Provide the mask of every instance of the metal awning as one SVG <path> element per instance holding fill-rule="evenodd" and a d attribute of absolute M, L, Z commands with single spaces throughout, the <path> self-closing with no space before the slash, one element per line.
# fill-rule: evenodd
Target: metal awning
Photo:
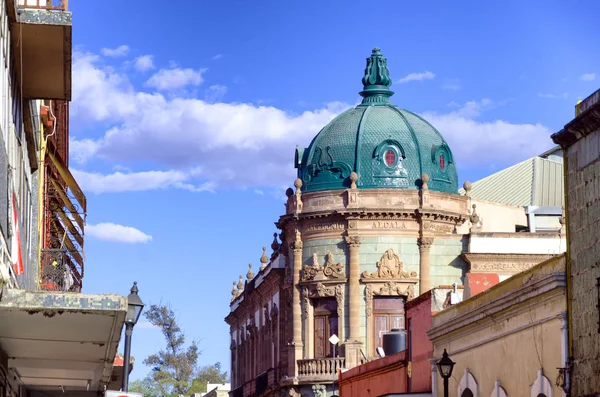
<path fill-rule="evenodd" d="M 58 395 L 67 392 L 83 395 L 88 389 L 91 395 L 103 390 L 110 381 L 113 364 L 125 319 L 127 308 L 127 298 L 116 295 L 88 295 L 76 293 L 46 292 L 15 290 L 6 290 L 0 299 L 0 345 L 8 357 L 8 367 L 29 390 L 41 390 L 45 394 Z"/>

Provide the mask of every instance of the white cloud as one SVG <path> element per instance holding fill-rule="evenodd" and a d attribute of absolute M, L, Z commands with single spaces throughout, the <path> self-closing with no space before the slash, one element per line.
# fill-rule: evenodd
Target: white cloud
<path fill-rule="evenodd" d="M 206 182 L 197 186 L 188 182 L 192 177 L 191 172 L 177 171 L 155 171 L 129 172 L 125 173 L 118 171 L 111 174 L 105 174 L 82 171 L 75 169 L 71 170 L 78 181 L 80 186 L 84 191 L 98 194 L 103 193 L 156 190 L 171 188 L 176 188 L 196 192 L 213 191 L 214 185 L 210 182 Z"/>
<path fill-rule="evenodd" d="M 586 73 L 581 75 L 581 80 L 586 81 L 594 81 L 596 77 L 596 74 L 594 73 Z"/>
<path fill-rule="evenodd" d="M 263 196 L 264 195 L 264 191 L 260 189 L 254 189 L 254 192 L 255 194 Z"/>
<path fill-rule="evenodd" d="M 212 85 L 205 90 L 205 100 L 208 102 L 216 102 L 220 100 L 224 97 L 228 90 L 226 86 L 220 85 Z"/>
<path fill-rule="evenodd" d="M 217 54 L 213 56 L 212 59 L 213 60 L 218 60 L 224 57 L 224 55 L 222 54 Z"/>
<path fill-rule="evenodd" d="M 444 84 L 440 87 L 445 90 L 456 91 L 460 90 L 461 87 L 459 79 L 449 79 L 444 82 Z"/>
<path fill-rule="evenodd" d="M 133 244 L 136 243 L 146 243 L 152 240 L 152 236 L 148 235 L 133 227 L 110 223 L 101 223 L 94 225 L 87 225 L 85 229 L 85 234 L 104 241 Z"/>
<path fill-rule="evenodd" d="M 545 93 L 538 93 L 538 97 L 545 99 L 564 99 L 568 98 L 568 93 L 564 92 L 566 93 L 559 94 Z"/>
<path fill-rule="evenodd" d="M 134 62 L 135 69 L 141 72 L 144 72 L 155 68 L 152 55 L 144 55 L 136 58 Z"/>
<path fill-rule="evenodd" d="M 406 83 L 412 81 L 420 81 L 433 79 L 435 78 L 435 74 L 429 71 L 424 71 L 426 72 L 416 73 L 411 73 L 404 77 L 398 80 L 398 83 Z"/>
<path fill-rule="evenodd" d="M 195 98 L 167 97 L 157 92 L 140 92 L 132 88 L 125 77 L 102 68 L 93 56 L 84 54 L 75 59 L 73 74 L 74 103 L 72 117 L 95 124 L 110 125 L 103 136 L 96 139 L 82 139 L 71 146 L 74 158 L 83 161 L 93 156 L 124 166 L 138 162 L 155 165 L 164 171 L 149 171 L 133 173 L 116 172 L 106 175 L 93 172 L 75 171 L 84 191 L 95 193 L 173 188 L 195 191 L 210 191 L 225 187 L 258 189 L 274 196 L 283 195 L 286 186 L 290 186 L 296 175 L 293 163 L 295 146 L 306 147 L 317 132 L 334 117 L 350 105 L 342 103 L 330 103 L 314 110 L 291 114 L 272 106 L 243 103 L 212 103 Z M 550 130 L 539 124 L 516 124 L 501 120 L 483 121 L 479 119 L 487 111 L 504 104 L 485 98 L 461 104 L 453 103 L 450 112 L 427 112 L 423 114 L 444 136 L 452 148 L 459 165 L 484 166 L 494 162 L 500 166 L 507 166 L 540 152 L 541 146 L 550 146 Z"/>
<path fill-rule="evenodd" d="M 173 68 L 171 69 L 162 69 L 150 77 L 150 79 L 146 82 L 147 86 L 155 88 L 161 91 L 176 90 L 189 85 L 198 86 L 204 82 L 203 75 L 208 69 L 203 69 L 195 70 L 188 68 L 184 69 L 178 68 Z"/>
<path fill-rule="evenodd" d="M 103 48 L 101 51 L 102 55 L 109 57 L 121 57 L 126 56 L 129 52 L 129 47 L 126 45 L 122 45 L 120 46 L 112 49 L 108 48 Z"/>

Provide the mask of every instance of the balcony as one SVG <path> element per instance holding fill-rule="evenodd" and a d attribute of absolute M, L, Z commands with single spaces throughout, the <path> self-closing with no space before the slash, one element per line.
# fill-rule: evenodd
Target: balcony
<path fill-rule="evenodd" d="M 15 50 L 16 69 L 21 75 L 24 99 L 50 99 L 71 100 L 72 15 L 68 10 L 68 0 L 16 0 L 17 5 L 16 22 L 11 24 L 12 45 Z"/>
<path fill-rule="evenodd" d="M 41 255 L 41 280 L 40 289 L 46 291 L 72 292 L 76 292 L 80 290 L 80 281 L 72 254 L 66 249 L 43 249 Z"/>
<path fill-rule="evenodd" d="M 311 382 L 315 381 L 322 382 L 332 382 L 337 380 L 338 371 L 345 367 L 345 357 L 338 357 L 336 358 L 319 358 L 298 360 L 298 371 L 299 379 L 303 382 Z"/>

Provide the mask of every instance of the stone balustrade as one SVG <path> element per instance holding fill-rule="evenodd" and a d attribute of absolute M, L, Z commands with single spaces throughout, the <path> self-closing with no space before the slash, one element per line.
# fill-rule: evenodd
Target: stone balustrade
<path fill-rule="evenodd" d="M 344 368 L 345 364 L 345 357 L 338 357 L 336 358 L 319 358 L 298 360 L 298 375 L 303 380 L 319 380 L 324 381 L 337 379 L 337 375 L 338 369 Z"/>

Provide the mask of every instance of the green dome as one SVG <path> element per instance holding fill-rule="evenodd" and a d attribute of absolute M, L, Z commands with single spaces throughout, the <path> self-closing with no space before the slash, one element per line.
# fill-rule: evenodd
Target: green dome
<path fill-rule="evenodd" d="M 307 149 L 297 149 L 295 164 L 298 169 L 298 176 L 303 182 L 302 192 L 344 189 L 350 188 L 350 175 L 354 170 L 358 175 L 357 188 L 383 188 L 420 189 L 421 175 L 426 172 L 429 176 L 429 190 L 458 194 L 458 178 L 452 152 L 441 134 L 428 122 L 414 113 L 397 107 L 390 103 L 389 98 L 394 93 L 388 89 L 391 84 L 386 59 L 376 47 L 367 61 L 367 65 L 363 79 L 364 90 L 359 94 L 364 98 L 361 104 L 340 114 L 319 132 Z"/>

